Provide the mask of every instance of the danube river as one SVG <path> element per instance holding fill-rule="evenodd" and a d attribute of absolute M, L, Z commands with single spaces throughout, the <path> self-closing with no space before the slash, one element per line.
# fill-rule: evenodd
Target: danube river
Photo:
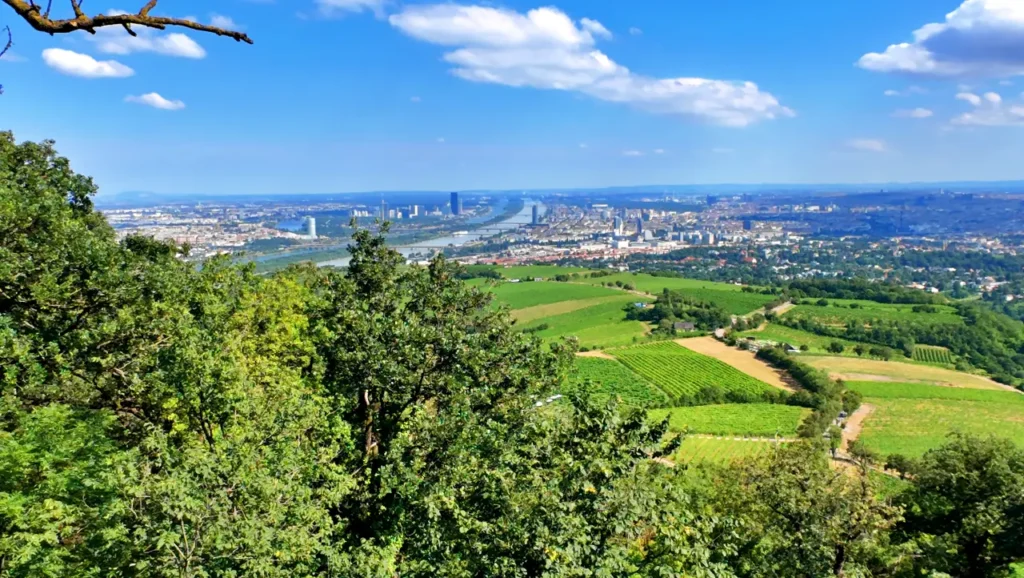
<path fill-rule="evenodd" d="M 522 227 L 532 222 L 532 209 L 534 205 L 538 205 L 538 211 L 542 216 L 546 211 L 546 207 L 542 204 L 525 198 L 522 210 L 508 219 L 494 224 L 487 225 L 478 229 L 468 229 L 466 234 L 432 239 L 397 248 L 399 252 L 408 258 L 415 255 L 428 255 L 438 247 L 459 246 L 486 238 L 496 236 Z M 319 266 L 333 266 L 344 267 L 348 265 L 350 259 L 347 257 L 338 259 L 316 263 Z"/>

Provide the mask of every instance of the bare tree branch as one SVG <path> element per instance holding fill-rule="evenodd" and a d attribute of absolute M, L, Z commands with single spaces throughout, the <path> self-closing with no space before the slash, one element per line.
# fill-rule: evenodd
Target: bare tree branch
<path fill-rule="evenodd" d="M 4 27 L 1 31 L 6 32 L 7 36 L 7 40 L 4 46 L 0 51 L 0 59 L 9 51 L 13 44 L 13 38 L 9 27 Z M 4 86 L 0 85 L 0 95 L 4 94 L 3 93 L 3 87 Z"/>
<path fill-rule="evenodd" d="M 0 57 L 6 54 L 13 45 L 13 40 L 11 32 L 9 27 L 4 27 L 1 32 L 6 32 L 7 36 L 7 40 L 6 43 L 2 49 L 0 49 Z"/>
<path fill-rule="evenodd" d="M 98 14 L 94 16 L 87 16 L 81 8 L 82 0 L 69 0 L 76 17 L 67 19 L 50 19 L 49 14 L 49 1 L 45 13 L 33 0 L 2 0 L 35 29 L 51 35 L 69 33 L 82 30 L 95 34 L 97 28 L 113 26 L 122 26 L 130 35 L 137 35 L 130 27 L 134 25 L 162 30 L 168 27 L 180 27 L 228 37 L 240 42 L 254 43 L 245 33 L 203 24 L 186 19 L 150 16 L 150 11 L 156 7 L 158 0 L 151 0 L 136 14 L 118 14 L 114 15 Z"/>

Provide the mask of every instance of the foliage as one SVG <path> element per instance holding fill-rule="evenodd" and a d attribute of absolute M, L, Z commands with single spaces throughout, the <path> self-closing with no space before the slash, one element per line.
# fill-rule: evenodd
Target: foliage
<path fill-rule="evenodd" d="M 694 405 L 731 402 L 735 403 L 778 402 L 784 399 L 785 393 L 718 360 L 695 352 L 671 342 L 660 342 L 615 350 L 610 352 L 628 367 L 666 392 L 672 399 L 674 405 Z"/>
<path fill-rule="evenodd" d="M 676 332 L 672 325 L 677 322 L 691 322 L 697 330 L 708 331 L 731 325 L 731 316 L 724 310 L 714 304 L 689 297 L 683 293 L 670 291 L 666 288 L 657 298 L 653 306 L 649 308 L 641 308 L 629 305 L 624 308 L 627 319 L 649 322 L 658 325 L 657 331 L 665 331 L 672 334 Z"/>
<path fill-rule="evenodd" d="M 952 365 L 954 361 L 948 349 L 940 347 L 918 345 L 913 348 L 912 358 L 917 361 L 942 365 Z"/>
<path fill-rule="evenodd" d="M 825 449 L 818 445 L 805 442 L 785 445 L 754 462 L 736 466 L 734 476 L 728 476 L 714 489 L 717 500 L 726 511 L 740 513 L 734 534 L 727 539 L 736 541 L 736 550 L 741 556 L 729 557 L 729 566 L 740 576 L 755 578 L 781 576 L 857 576 L 884 575 L 892 565 L 888 554 L 888 531 L 899 516 L 899 510 L 876 498 L 877 491 L 867 476 L 852 476 L 840 471 L 831 471 Z"/>
<path fill-rule="evenodd" d="M 645 414 L 577 399 L 546 411 L 532 402 L 561 383 L 573 354 L 570 347 L 548 346 L 515 330 L 506 312 L 489 308 L 489 296 L 459 281 L 457 269 L 439 257 L 427 267 L 410 267 L 377 236 L 357 231 L 349 271 L 297 267 L 265 279 L 224 259 L 207 260 L 199 269 L 176 259 L 179 248 L 132 236 L 119 243 L 91 202 L 93 182 L 74 173 L 49 143 L 17 145 L 6 132 L 0 146 L 0 576 L 341 576 L 658 575 L 684 567 L 692 575 L 721 574 L 705 556 L 715 525 L 696 516 L 666 469 L 652 460 L 676 450 L 665 438 L 666 424 L 650 425 Z"/>
<path fill-rule="evenodd" d="M 906 511 L 905 519 L 897 529 L 897 535 L 906 540 L 913 540 L 922 552 L 918 568 L 939 571 L 955 576 L 1008 576 L 1011 564 L 1024 559 L 1024 473 L 1024 452 L 1007 441 L 963 435 L 952 435 L 942 447 L 927 452 L 916 466 L 911 488 L 899 498 Z"/>

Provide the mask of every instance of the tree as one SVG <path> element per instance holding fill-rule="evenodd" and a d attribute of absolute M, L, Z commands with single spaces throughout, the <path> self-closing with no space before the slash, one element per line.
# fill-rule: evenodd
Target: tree
<path fill-rule="evenodd" d="M 867 476 L 854 476 L 830 468 L 825 447 L 817 441 L 789 444 L 771 452 L 761 460 L 736 466 L 730 474 L 714 481 L 720 510 L 735 521 L 734 538 L 722 537 L 735 543 L 723 548 L 728 565 L 737 575 L 755 578 L 781 576 L 869 576 L 878 564 L 884 563 L 888 529 L 900 518 L 898 509 L 879 500 Z"/>
<path fill-rule="evenodd" d="M 82 8 L 82 0 L 69 0 L 74 17 L 62 19 L 51 19 L 52 0 L 48 0 L 44 7 L 31 0 L 1 0 L 9 6 L 35 30 L 52 35 L 83 31 L 95 34 L 96 29 L 106 27 L 123 27 L 128 35 L 138 36 L 131 26 L 145 27 L 163 30 L 169 27 L 180 27 L 231 38 L 237 41 L 252 44 L 252 40 L 244 33 L 204 24 L 191 19 L 156 16 L 151 15 L 151 11 L 157 6 L 158 0 L 149 0 L 137 13 L 97 14 L 89 17 Z"/>
<path fill-rule="evenodd" d="M 348 271 L 301 266 L 264 278 L 222 257 L 196 267 L 177 258 L 182 249 L 136 236 L 120 241 L 92 204 L 93 181 L 74 173 L 50 143 L 15 143 L 10 132 L 0 137 L 0 487 L 0 576 L 382 576 L 666 575 L 683 568 L 697 576 L 720 575 L 725 569 L 709 556 L 719 522 L 702 517 L 679 487 L 679 473 L 662 465 L 680 441 L 667 438 L 667 421 L 652 425 L 646 414 L 574 396 L 551 406 L 535 406 L 562 382 L 574 351 L 573 342 L 551 346 L 515 330 L 507 311 L 490 307 L 489 296 L 459 280 L 460 269 L 439 256 L 428 267 L 408 266 L 381 236 L 358 230 Z"/>
<path fill-rule="evenodd" d="M 910 489 L 899 498 L 906 511 L 906 520 L 899 525 L 897 534 L 902 540 L 915 543 L 922 553 L 916 559 L 916 569 L 942 572 L 955 576 L 973 577 L 1008 576 L 1011 563 L 1024 559 L 1024 513 L 1024 452 L 1008 439 L 986 438 L 954 433 L 944 445 L 926 453 L 915 468 Z"/>
<path fill-rule="evenodd" d="M 859 439 L 850 442 L 848 446 L 848 450 L 852 458 L 860 464 L 862 468 L 866 468 L 877 462 L 879 458 L 878 453 L 869 448 Z"/>
<path fill-rule="evenodd" d="M 845 345 L 837 341 L 832 341 L 828 346 L 828 351 L 835 354 L 842 354 L 845 350 Z"/>
<path fill-rule="evenodd" d="M 854 346 L 853 350 L 858 357 L 862 357 L 866 352 L 867 351 L 865 347 L 860 344 L 858 344 Z"/>
<path fill-rule="evenodd" d="M 828 429 L 826 434 L 829 441 L 829 448 L 833 459 L 837 458 L 837 453 L 842 444 L 842 429 L 832 424 Z"/>
<path fill-rule="evenodd" d="M 912 475 L 913 471 L 917 466 L 917 461 L 902 454 L 891 454 L 887 459 L 884 467 L 887 469 L 897 471 L 899 474 L 901 479 L 907 479 L 908 475 Z"/>

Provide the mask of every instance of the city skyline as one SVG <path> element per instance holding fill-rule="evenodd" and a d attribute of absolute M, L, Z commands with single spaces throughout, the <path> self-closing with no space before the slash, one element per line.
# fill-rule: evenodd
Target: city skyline
<path fill-rule="evenodd" d="M 1012 47 L 1024 46 L 1024 4 L 1007 0 L 866 0 L 855 5 L 824 5 L 809 0 L 790 3 L 785 11 L 757 3 L 629 6 L 572 0 L 551 4 L 521 1 L 486 4 L 339 0 L 219 3 L 214 14 L 206 3 L 182 0 L 159 5 L 172 14 L 242 28 L 256 40 L 254 47 L 188 33 L 145 31 L 135 40 L 119 29 L 53 39 L 12 20 L 15 50 L 0 62 L 7 122 L 19 140 L 54 139 L 79 170 L 95 177 L 104 195 L 127 191 L 239 194 L 328 191 L 525 189 L 606 187 L 650 183 L 842 183 L 1020 179 L 1018 148 L 1024 143 L 1024 61 Z M 88 131 L 57 112 L 73 105 L 90 107 Z"/>

